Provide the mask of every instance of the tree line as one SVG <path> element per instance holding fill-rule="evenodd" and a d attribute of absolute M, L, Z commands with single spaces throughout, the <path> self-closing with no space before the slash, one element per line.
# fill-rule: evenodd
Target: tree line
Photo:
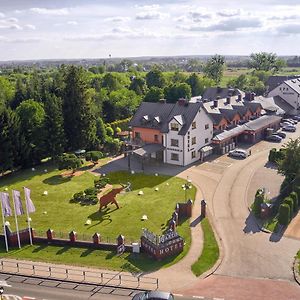
<path fill-rule="evenodd" d="M 139 105 L 141 101 L 156 102 L 163 98 L 170 102 L 174 102 L 181 98 L 190 98 L 194 96 L 202 95 L 206 88 L 220 84 L 225 67 L 225 58 L 219 55 L 215 55 L 208 60 L 204 66 L 202 74 L 176 71 L 172 72 L 163 72 L 161 66 L 155 64 L 149 72 L 145 72 L 133 70 L 121 73 L 90 70 L 75 66 L 64 66 L 42 70 L 31 70 L 7 72 L 0 77 L 0 172 L 26 166 L 37 164 L 44 158 L 48 157 L 55 158 L 67 151 L 73 151 L 77 149 L 96 150 L 103 150 L 107 152 L 116 152 L 121 145 L 114 135 L 114 130 L 107 124 L 115 121 L 131 117 Z M 263 71 L 235 79 L 231 86 L 243 89 L 254 89 L 261 84 L 252 80 L 250 76 L 263 77 L 264 81 L 268 73 L 265 62 L 263 63 Z M 128 62 L 123 64 L 124 70 L 129 69 Z M 273 71 L 271 63 L 269 72 Z M 254 68 L 259 69 L 260 63 Z"/>

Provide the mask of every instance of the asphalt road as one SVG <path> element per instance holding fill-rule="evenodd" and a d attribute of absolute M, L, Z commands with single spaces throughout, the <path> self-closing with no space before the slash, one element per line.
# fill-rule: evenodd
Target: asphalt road
<path fill-rule="evenodd" d="M 84 300 L 82 299 L 101 300 L 130 300 L 137 292 L 133 290 L 129 290 L 118 288 L 96 287 L 83 284 L 80 285 L 74 289 L 74 284 L 62 283 L 57 288 L 57 282 L 49 281 L 44 281 L 40 284 L 38 280 L 29 277 L 25 282 L 19 282 L 24 280 L 26 277 L 12 277 L 7 280 L 3 280 L 7 277 L 2 275 L 0 277 L 0 283 L 4 288 L 3 298 L 6 300 L 35 300 L 33 299 L 41 300 L 68 300 L 77 299 Z M 175 295 L 175 300 L 195 300 L 195 297 L 189 296 L 185 297 L 182 295 Z M 200 298 L 204 300 L 210 300 L 207 298 Z"/>

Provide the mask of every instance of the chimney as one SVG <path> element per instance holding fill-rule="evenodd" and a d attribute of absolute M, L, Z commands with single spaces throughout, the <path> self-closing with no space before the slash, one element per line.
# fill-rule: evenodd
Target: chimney
<path fill-rule="evenodd" d="M 160 99 L 159 102 L 161 104 L 165 104 L 166 103 L 166 99 Z"/>
<path fill-rule="evenodd" d="M 218 100 L 215 100 L 213 101 L 214 105 L 213 105 L 216 109 L 218 106 Z"/>
<path fill-rule="evenodd" d="M 228 96 L 226 99 L 226 104 L 229 104 L 227 105 L 231 104 L 231 97 Z"/>
<path fill-rule="evenodd" d="M 228 96 L 233 96 L 234 94 L 234 89 L 233 88 L 229 88 L 228 91 Z"/>
<path fill-rule="evenodd" d="M 187 99 L 181 98 L 179 99 L 178 100 L 178 105 L 183 106 L 185 105 L 187 101 L 185 100 Z"/>
<path fill-rule="evenodd" d="M 236 100 L 241 101 L 242 99 L 242 95 L 240 94 L 238 94 L 238 99 Z"/>
<path fill-rule="evenodd" d="M 247 101 L 251 101 L 251 93 L 247 92 L 245 94 L 245 100 Z"/>
<path fill-rule="evenodd" d="M 255 95 L 256 95 L 253 91 L 250 96 L 251 101 L 253 101 L 255 99 Z"/>
<path fill-rule="evenodd" d="M 221 93 L 222 89 L 219 85 L 217 88 L 217 93 Z"/>

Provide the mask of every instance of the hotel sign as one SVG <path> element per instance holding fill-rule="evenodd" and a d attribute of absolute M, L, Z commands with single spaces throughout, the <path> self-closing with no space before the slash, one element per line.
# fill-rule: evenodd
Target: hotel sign
<path fill-rule="evenodd" d="M 184 242 L 183 238 L 178 235 L 178 233 L 171 230 L 167 231 L 164 235 L 157 235 L 153 233 L 146 229 L 143 229 L 141 240 L 141 246 L 144 252 L 148 253 L 156 259 L 159 260 L 164 258 L 181 252 L 184 246 Z"/>

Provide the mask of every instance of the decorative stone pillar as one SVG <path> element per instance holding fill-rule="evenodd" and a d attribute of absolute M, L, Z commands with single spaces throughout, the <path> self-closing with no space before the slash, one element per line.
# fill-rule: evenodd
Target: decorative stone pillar
<path fill-rule="evenodd" d="M 187 216 L 189 219 L 192 215 L 192 211 L 193 201 L 190 199 L 189 199 L 186 204 L 187 205 L 186 210 Z"/>
<path fill-rule="evenodd" d="M 93 243 L 95 244 L 99 244 L 100 240 L 101 242 L 101 237 L 99 233 L 95 233 L 93 236 Z"/>
<path fill-rule="evenodd" d="M 71 231 L 69 234 L 69 238 L 71 243 L 74 243 L 76 241 L 77 237 L 77 233 L 75 231 Z"/>
<path fill-rule="evenodd" d="M 46 233 L 47 237 L 47 239 L 51 241 L 52 239 L 53 241 L 54 235 L 54 231 L 53 230 L 49 228 Z"/>
<path fill-rule="evenodd" d="M 125 237 L 123 235 L 119 235 L 116 240 L 117 240 L 117 246 L 119 246 L 125 243 Z"/>

